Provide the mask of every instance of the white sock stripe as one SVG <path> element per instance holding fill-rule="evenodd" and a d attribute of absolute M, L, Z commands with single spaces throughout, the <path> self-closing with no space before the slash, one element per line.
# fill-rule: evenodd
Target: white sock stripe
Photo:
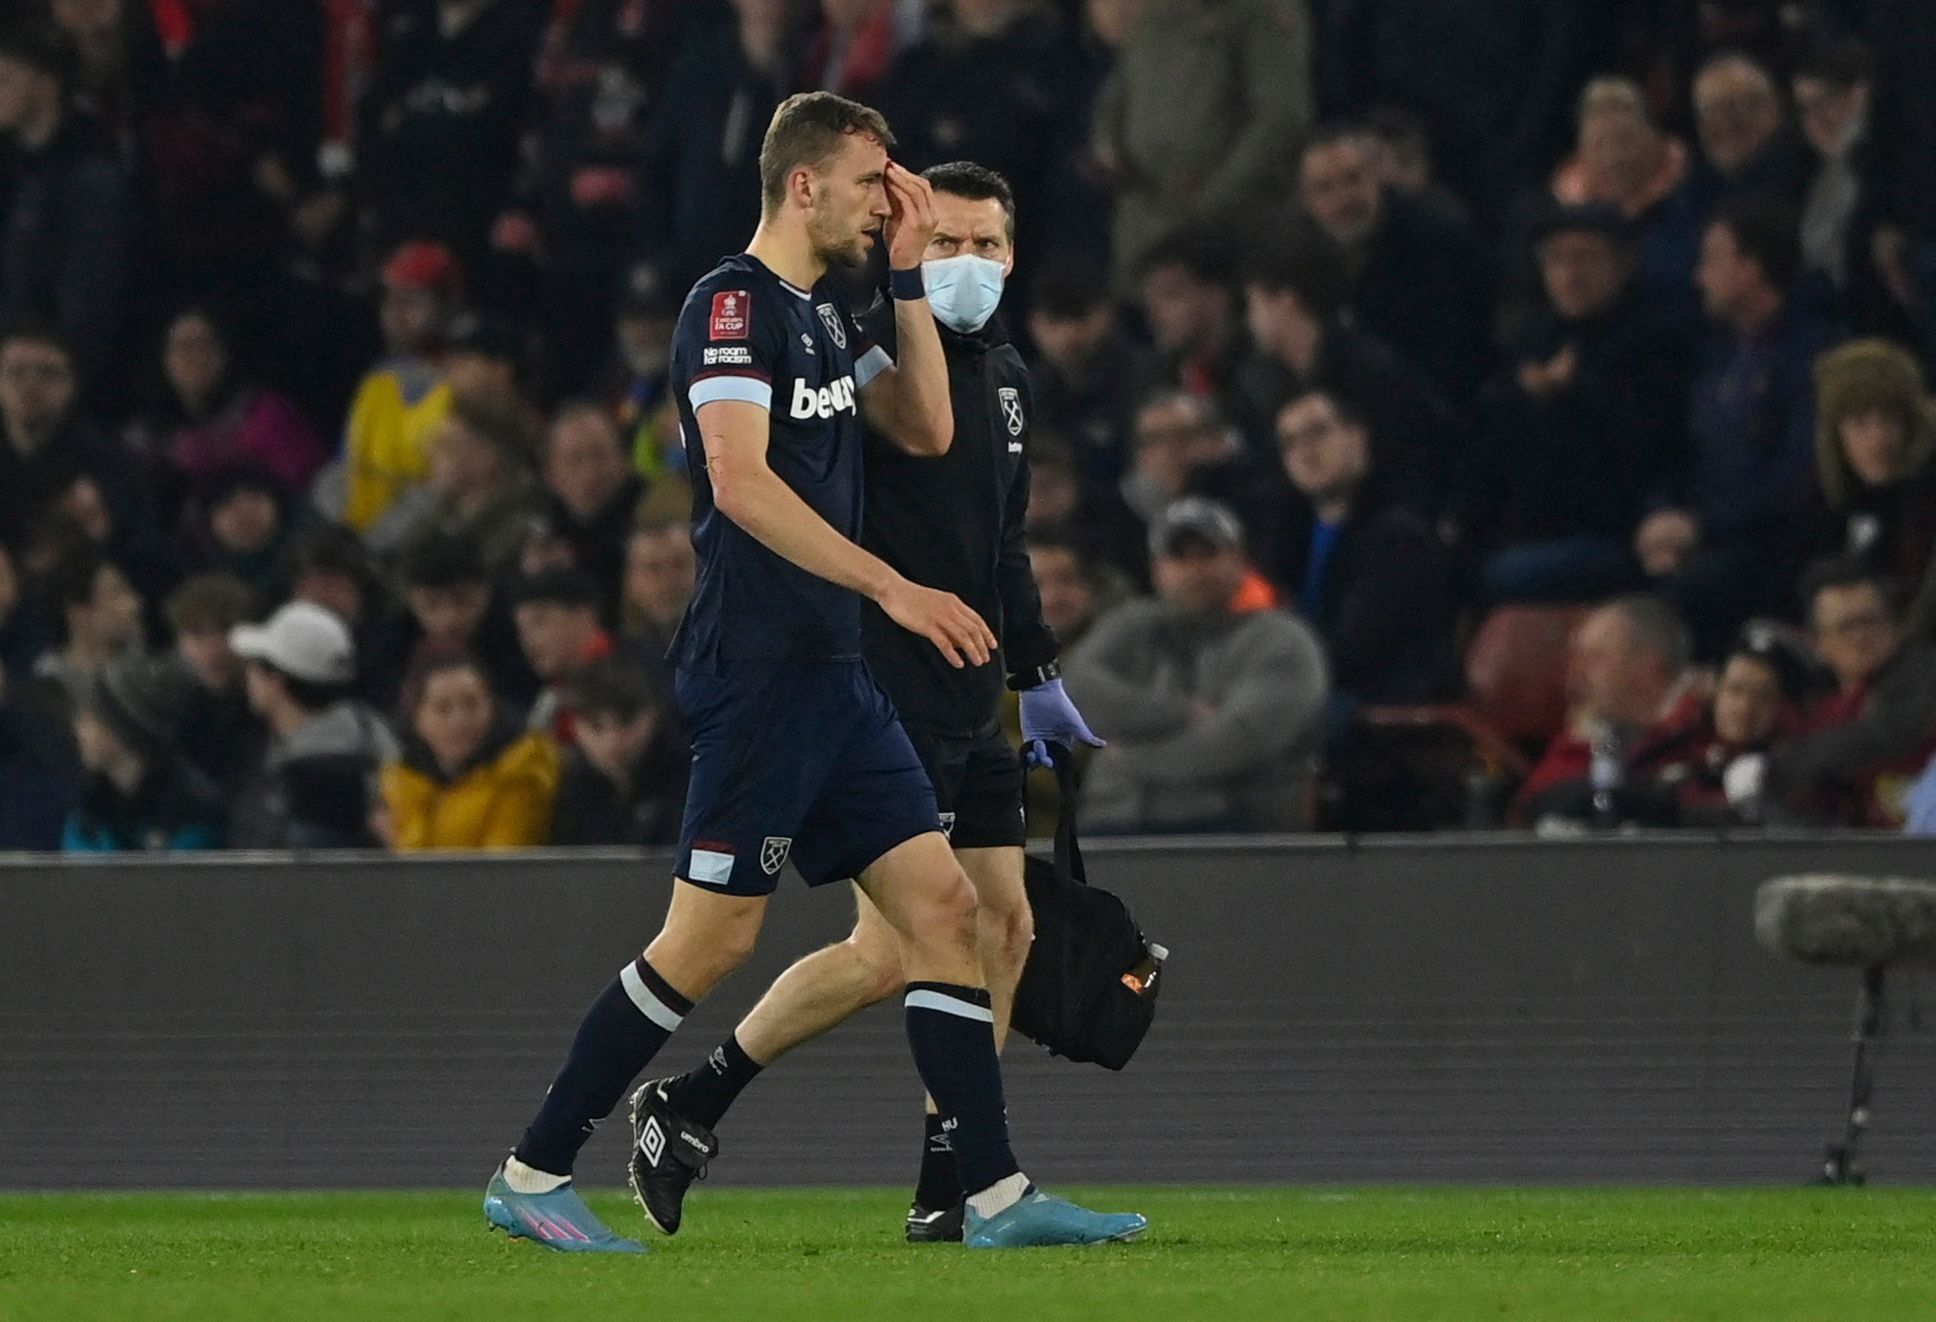
<path fill-rule="evenodd" d="M 929 989 L 914 989 L 906 993 L 904 1004 L 908 1009 L 927 1009 L 993 1025 L 992 1009 Z"/>
<path fill-rule="evenodd" d="M 669 1032 L 677 1031 L 684 1018 L 659 999 L 644 981 L 634 962 L 626 964 L 620 973 L 620 981 L 628 996 L 641 1013 L 658 1026 Z"/>

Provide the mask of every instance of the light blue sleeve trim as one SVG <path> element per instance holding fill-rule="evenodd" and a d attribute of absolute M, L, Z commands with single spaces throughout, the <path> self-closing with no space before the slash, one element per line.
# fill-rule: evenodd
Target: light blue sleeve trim
<path fill-rule="evenodd" d="M 750 377 L 719 375 L 695 381 L 689 390 L 689 399 L 695 412 L 705 404 L 724 401 L 747 402 L 771 411 L 772 388 L 769 382 Z"/>
<path fill-rule="evenodd" d="M 855 363 L 856 388 L 865 388 L 869 383 L 883 372 L 893 367 L 894 363 L 883 347 L 875 345 Z"/>

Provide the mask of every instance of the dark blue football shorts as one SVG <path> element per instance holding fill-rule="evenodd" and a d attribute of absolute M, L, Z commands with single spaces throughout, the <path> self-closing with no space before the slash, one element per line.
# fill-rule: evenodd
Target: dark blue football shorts
<path fill-rule="evenodd" d="M 854 877 L 895 846 L 919 834 L 941 830 L 934 789 L 894 709 L 861 659 L 844 661 L 723 662 L 716 672 L 677 671 L 674 690 L 692 739 L 693 759 L 676 875 L 696 886 L 742 897 L 771 894 L 788 859 L 810 887 Z"/>

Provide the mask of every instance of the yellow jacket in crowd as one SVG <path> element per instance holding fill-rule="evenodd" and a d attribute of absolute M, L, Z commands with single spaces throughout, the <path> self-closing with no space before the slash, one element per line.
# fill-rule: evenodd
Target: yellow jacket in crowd
<path fill-rule="evenodd" d="M 560 776 L 560 756 L 549 735 L 530 733 L 513 738 L 458 777 L 447 781 L 432 769 L 419 744 L 401 761 L 388 764 L 382 772 L 382 793 L 391 818 L 395 847 L 401 850 L 459 850 L 527 848 L 549 844 L 554 801 Z"/>

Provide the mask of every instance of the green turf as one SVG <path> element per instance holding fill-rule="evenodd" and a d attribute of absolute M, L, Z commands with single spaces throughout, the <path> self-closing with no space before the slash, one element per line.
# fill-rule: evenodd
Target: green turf
<path fill-rule="evenodd" d="M 900 1195 L 893 1191 L 698 1192 L 681 1235 L 644 1258 L 564 1257 L 485 1232 L 473 1193 L 186 1196 L 53 1195 L 0 1197 L 0 1321 L 157 1319 L 516 1318 L 751 1322 L 793 1317 L 848 1322 L 984 1319 L 1019 1322 L 1369 1318 L 1392 1319 L 1903 1319 L 1936 1317 L 1936 1191 L 1785 1191 L 1166 1188 L 1089 1190 L 1097 1205 L 1143 1209 L 1154 1225 L 1142 1243 L 1093 1249 L 987 1253 L 899 1244 Z M 591 1200 L 617 1226 L 638 1234 L 643 1221 L 621 1195 Z"/>

